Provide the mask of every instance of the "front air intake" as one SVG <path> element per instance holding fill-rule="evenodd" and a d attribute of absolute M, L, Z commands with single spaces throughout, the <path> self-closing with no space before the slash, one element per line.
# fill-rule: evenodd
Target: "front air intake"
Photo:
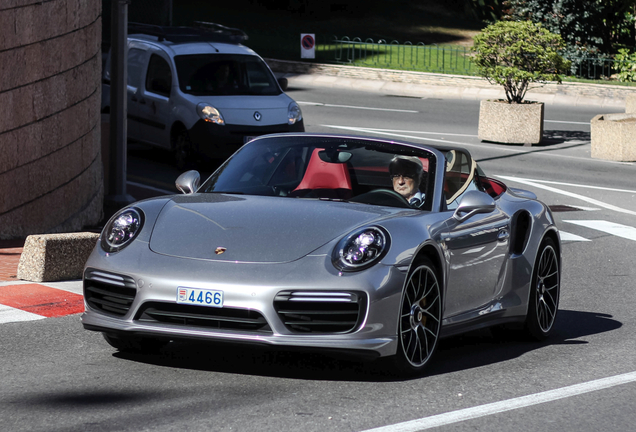
<path fill-rule="evenodd" d="M 366 294 L 357 292 L 328 292 L 306 291 L 282 291 L 277 294 L 274 300 L 274 307 L 280 319 L 289 330 L 296 333 L 331 334 L 338 333 L 349 333 L 359 328 L 363 321 L 366 309 Z"/>
<path fill-rule="evenodd" d="M 170 303 L 150 302 L 143 304 L 134 320 L 145 323 L 161 323 L 184 327 L 217 330 L 238 331 L 271 334 L 271 329 L 262 314 L 254 310 L 238 308 L 216 308 L 194 305 L 186 305 Z"/>
<path fill-rule="evenodd" d="M 83 287 L 85 300 L 89 307 L 110 315 L 123 316 L 128 312 L 135 298 L 137 292 L 135 282 L 133 278 L 129 276 L 121 275 L 89 268 L 87 268 L 84 275 Z"/>

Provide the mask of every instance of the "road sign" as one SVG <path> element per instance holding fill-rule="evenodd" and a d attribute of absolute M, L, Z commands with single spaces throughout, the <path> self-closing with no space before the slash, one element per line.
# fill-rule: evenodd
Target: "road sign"
<path fill-rule="evenodd" d="M 301 34 L 301 58 L 315 59 L 315 34 Z"/>

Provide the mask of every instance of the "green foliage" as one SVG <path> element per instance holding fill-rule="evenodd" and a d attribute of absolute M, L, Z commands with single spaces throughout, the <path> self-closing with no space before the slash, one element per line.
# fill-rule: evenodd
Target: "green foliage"
<path fill-rule="evenodd" d="M 502 0 L 470 0 L 468 3 L 468 7 L 469 9 L 475 17 L 481 20 L 493 22 L 501 18 L 502 12 Z"/>
<path fill-rule="evenodd" d="M 544 29 L 541 25 L 526 21 L 500 21 L 485 28 L 480 35 L 475 36 L 473 50 L 475 54 L 474 61 L 481 75 L 485 77 L 489 82 L 503 85 L 509 103 L 522 103 L 530 83 L 553 81 L 561 82 L 560 74 L 569 67 L 569 62 L 564 60 L 558 52 L 563 48 L 564 43 L 561 37 Z"/>
<path fill-rule="evenodd" d="M 516 20 L 530 20 L 536 23 L 540 23 L 548 30 L 562 36 L 566 45 L 563 55 L 573 63 L 573 74 L 583 58 L 603 57 L 616 53 L 619 48 L 627 46 L 633 47 L 635 42 L 634 35 L 634 8 L 636 4 L 636 0 L 556 0 L 552 1 L 538 0 L 507 0 L 507 19 Z"/>
<path fill-rule="evenodd" d="M 615 55 L 615 67 L 618 72 L 618 80 L 622 82 L 631 82 L 636 81 L 636 52 L 632 53 L 627 49 L 619 49 L 619 53 Z"/>

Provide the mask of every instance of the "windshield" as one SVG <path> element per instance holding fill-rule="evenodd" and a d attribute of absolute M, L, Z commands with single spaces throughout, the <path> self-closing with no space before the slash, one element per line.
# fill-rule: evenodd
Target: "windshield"
<path fill-rule="evenodd" d="M 288 135 L 262 138 L 248 143 L 215 172 L 200 188 L 198 192 L 211 193 L 228 193 L 295 198 L 337 200 L 387 206 L 430 210 L 433 192 L 435 160 L 434 154 L 426 150 L 372 140 L 330 137 Z"/>
<path fill-rule="evenodd" d="M 174 58 L 178 76 L 179 86 L 182 92 L 189 94 L 201 96 L 237 95 L 277 95 L 282 92 L 275 78 L 269 69 L 259 57 L 246 55 L 208 54 L 200 54 L 198 55 L 179 55 Z"/>

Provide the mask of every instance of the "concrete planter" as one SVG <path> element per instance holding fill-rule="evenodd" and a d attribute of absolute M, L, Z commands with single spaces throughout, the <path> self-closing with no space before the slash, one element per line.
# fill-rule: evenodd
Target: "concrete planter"
<path fill-rule="evenodd" d="M 625 112 L 628 113 L 636 113 L 636 94 L 627 94 L 625 103 L 626 107 Z"/>
<path fill-rule="evenodd" d="M 481 100 L 480 109 L 478 135 L 480 140 L 500 143 L 521 144 L 529 145 L 537 144 L 541 141 L 543 133 L 544 105 L 542 102 L 532 102 L 520 104 L 510 104 L 502 100 L 495 101 L 487 100 Z"/>
<path fill-rule="evenodd" d="M 604 159 L 616 161 L 636 161 L 636 113 L 628 113 L 624 114 L 604 114 L 598 115 L 591 120 L 591 154 L 592 158 Z"/>

